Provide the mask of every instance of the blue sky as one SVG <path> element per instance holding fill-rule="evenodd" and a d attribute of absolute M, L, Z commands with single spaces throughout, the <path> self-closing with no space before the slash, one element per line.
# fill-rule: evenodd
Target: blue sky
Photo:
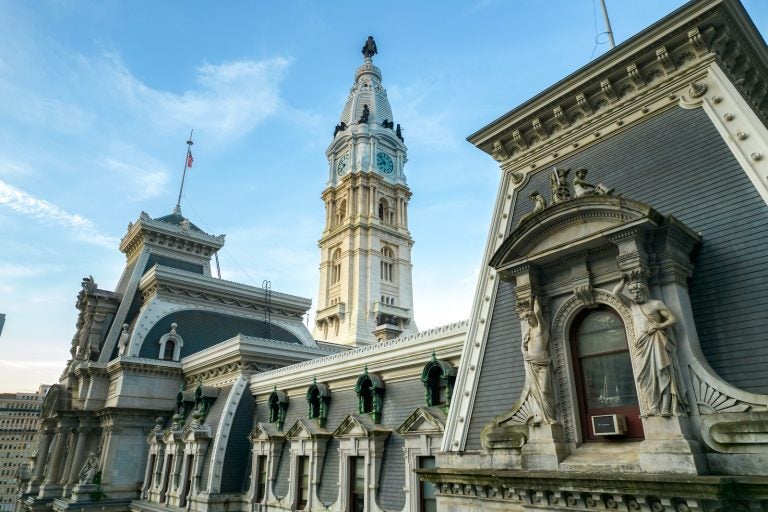
<path fill-rule="evenodd" d="M 395 118 L 403 127 L 410 158 L 405 170 L 413 193 L 408 217 L 413 238 L 415 316 L 420 329 L 467 318 L 500 172 L 493 160 L 464 141 L 466 136 L 609 49 L 606 44 L 595 45 L 595 31 L 602 31 L 602 18 L 591 0 L 483 0 L 471 2 L 251 2 L 51 1 L 29 2 L 0 0 L 0 313 L 8 314 L 0 343 L 0 391 L 28 390 L 57 379 L 64 367 L 76 323 L 75 299 L 82 276 L 92 275 L 102 288 L 113 289 L 125 263 L 117 242 L 143 209 L 153 216 L 167 215 L 175 204 L 189 130 L 195 128 L 194 165 L 189 174 L 182 205 L 183 213 L 210 233 L 228 235 L 221 259 L 223 278 L 256 285 L 271 279 L 273 289 L 316 299 L 319 256 L 317 245 L 325 215 L 320 197 L 328 173 L 324 154 L 361 58 L 360 48 L 368 35 L 375 36 L 380 53 L 373 60 L 381 69 Z M 607 1 L 617 44 L 684 3 L 670 0 Z M 768 23 L 768 2 L 753 0 L 744 3 L 760 30 Z"/>

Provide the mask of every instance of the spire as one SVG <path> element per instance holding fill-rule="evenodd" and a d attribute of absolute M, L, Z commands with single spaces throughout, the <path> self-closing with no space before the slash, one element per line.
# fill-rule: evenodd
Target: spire
<path fill-rule="evenodd" d="M 337 133 L 355 124 L 375 124 L 394 128 L 392 111 L 388 100 L 386 91 L 381 83 L 382 79 L 381 70 L 372 63 L 372 56 L 378 53 L 375 41 L 370 35 L 362 48 L 364 63 L 355 72 L 355 82 L 351 89 L 346 103 L 341 115 L 340 123 L 337 127 Z"/>

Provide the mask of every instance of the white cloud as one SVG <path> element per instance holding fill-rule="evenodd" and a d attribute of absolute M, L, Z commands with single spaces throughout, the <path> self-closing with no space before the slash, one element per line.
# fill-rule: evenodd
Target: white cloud
<path fill-rule="evenodd" d="M 132 182 L 130 198 L 134 201 L 139 202 L 167 193 L 167 187 L 169 180 L 169 173 L 157 163 L 151 160 L 136 164 L 118 160 L 113 158 L 107 158 L 102 163 L 107 169 Z"/>
<path fill-rule="evenodd" d="M 108 67 L 108 72 L 116 89 L 133 108 L 141 112 L 150 120 L 163 128 L 198 127 L 212 137 L 222 139 L 241 136 L 251 130 L 255 125 L 276 113 L 281 105 L 279 86 L 290 63 L 288 59 L 278 57 L 261 61 L 245 60 L 228 62 L 221 64 L 206 64 L 198 68 L 196 80 L 199 87 L 179 94 L 153 89 L 134 77 L 116 55 L 110 55 L 104 64 Z"/>
<path fill-rule="evenodd" d="M 32 218 L 42 223 L 47 223 L 57 225 L 69 229 L 82 241 L 110 248 L 114 248 L 117 243 L 115 239 L 102 234 L 97 229 L 92 221 L 78 214 L 72 214 L 45 200 L 36 197 L 5 182 L 0 179 L 0 204 L 9 208 L 13 211 L 24 216 Z"/>
<path fill-rule="evenodd" d="M 406 143 L 415 147 L 439 150 L 451 149 L 457 147 L 457 141 L 464 140 L 449 129 L 453 115 L 448 111 L 438 111 L 429 103 L 442 96 L 435 85 L 427 85 L 424 81 L 406 86 L 394 86 L 389 88 L 389 96 L 393 107 L 396 111 L 397 122 L 401 124 Z"/>

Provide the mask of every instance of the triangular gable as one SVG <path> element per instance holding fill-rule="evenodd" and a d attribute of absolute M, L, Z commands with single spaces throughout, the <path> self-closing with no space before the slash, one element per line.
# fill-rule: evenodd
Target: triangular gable
<path fill-rule="evenodd" d="M 382 428 L 377 425 L 368 417 L 359 415 L 349 414 L 341 423 L 333 433 L 333 437 L 371 437 L 388 436 L 392 430 Z"/>
<path fill-rule="evenodd" d="M 312 439 L 320 437 L 330 437 L 331 433 L 324 429 L 319 427 L 312 421 L 306 421 L 302 419 L 298 419 L 288 431 L 285 436 L 287 440 Z"/>
<path fill-rule="evenodd" d="M 403 436 L 422 434 L 442 434 L 445 427 L 446 416 L 440 408 L 418 408 L 398 427 L 396 431 Z"/>
<path fill-rule="evenodd" d="M 182 431 L 180 430 L 167 429 L 163 433 L 162 439 L 164 443 L 169 444 L 174 442 L 180 439 Z"/>
<path fill-rule="evenodd" d="M 284 439 L 284 434 L 277 429 L 272 423 L 257 423 L 248 436 L 251 443 L 260 441 L 263 442 L 271 441 L 277 439 Z"/>
<path fill-rule="evenodd" d="M 211 438 L 211 430 L 210 426 L 206 425 L 199 426 L 188 425 L 183 429 L 182 434 L 182 439 L 186 442 L 193 442 L 197 440 L 202 438 L 207 439 Z"/>

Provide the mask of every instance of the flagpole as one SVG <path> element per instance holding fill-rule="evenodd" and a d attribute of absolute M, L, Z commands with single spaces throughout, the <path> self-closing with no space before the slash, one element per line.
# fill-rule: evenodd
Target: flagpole
<path fill-rule="evenodd" d="M 191 152 L 191 147 L 193 144 L 192 138 L 193 130 L 191 130 L 189 138 L 186 142 L 188 146 L 188 150 L 185 156 L 183 173 L 177 203 L 175 210 L 180 211 L 180 203 L 182 195 L 184 183 L 185 181 L 186 171 L 188 167 L 189 160 L 189 156 Z"/>

